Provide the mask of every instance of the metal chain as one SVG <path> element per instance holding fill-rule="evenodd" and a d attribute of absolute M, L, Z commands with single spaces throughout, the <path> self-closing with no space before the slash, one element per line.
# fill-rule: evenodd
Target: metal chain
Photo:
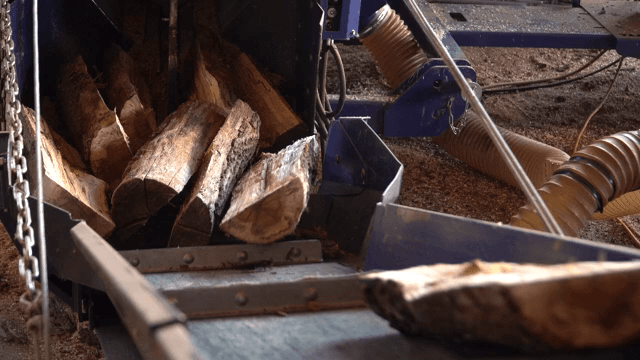
<path fill-rule="evenodd" d="M 28 322 L 34 330 L 37 352 L 39 349 L 40 325 L 34 325 L 42 321 L 40 314 L 42 309 L 41 292 L 36 286 L 34 279 L 39 276 L 39 265 L 38 260 L 33 253 L 35 242 L 34 231 L 31 225 L 31 213 L 28 201 L 30 193 L 28 180 L 24 176 L 27 171 L 27 162 L 23 152 L 24 146 L 22 132 L 22 124 L 19 115 L 22 111 L 21 105 L 16 96 L 20 93 L 16 79 L 16 62 L 10 15 L 10 5 L 8 0 L 0 0 L 0 29 L 2 36 L 1 42 L 2 52 L 1 64 L 3 112 L 3 127 L 9 130 L 10 141 L 12 151 L 9 155 L 8 163 L 14 180 L 13 184 L 13 193 L 18 212 L 15 239 L 21 247 L 22 255 L 19 260 L 18 265 L 20 275 L 24 278 L 27 290 L 21 298 L 21 303 L 25 304 L 30 318 Z"/>

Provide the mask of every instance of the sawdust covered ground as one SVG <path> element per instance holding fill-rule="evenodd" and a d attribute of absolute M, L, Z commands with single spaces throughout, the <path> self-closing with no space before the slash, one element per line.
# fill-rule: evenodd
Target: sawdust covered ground
<path fill-rule="evenodd" d="M 483 175 L 444 152 L 428 138 L 386 139 L 386 142 L 405 167 L 400 204 L 488 221 L 508 223 L 526 199 L 520 190 Z M 615 67 L 577 82 L 557 87 L 512 94 L 484 96 L 484 101 L 489 112 L 499 126 L 553 146 L 570 153 L 579 130 L 591 111 L 595 109 L 606 92 L 615 72 Z M 553 77 L 567 73 L 587 62 L 599 52 L 592 50 L 468 48 L 462 49 L 477 71 L 480 84 L 485 85 L 502 82 Z M 598 114 L 592 120 L 581 143 L 585 145 L 602 137 L 621 131 L 639 129 L 637 116 L 640 112 L 640 91 L 638 59 L 626 59 L 609 99 Z M 351 47 L 339 46 L 345 65 L 349 94 L 384 94 L 390 91 L 380 71 L 363 47 Z M 579 234 L 581 238 L 604 242 L 631 246 L 632 239 L 615 220 L 591 221 Z M 603 56 L 590 70 L 605 65 L 618 58 L 613 51 Z M 640 216 L 628 216 L 623 219 L 633 230 L 640 231 Z M 330 81 L 330 88 L 336 92 L 335 81 Z M 335 80 L 335 68 L 328 73 Z"/>
<path fill-rule="evenodd" d="M 3 226 L 0 226 L 0 360 L 25 360 L 36 359 L 26 326 L 27 317 L 23 311 L 19 301 L 20 296 L 24 293 L 26 287 L 18 272 L 18 262 L 19 254 Z M 59 299 L 51 295 L 51 359 L 66 359 L 95 360 L 104 358 L 93 331 L 88 329 L 87 324 L 78 324 L 75 315 L 69 307 Z"/>

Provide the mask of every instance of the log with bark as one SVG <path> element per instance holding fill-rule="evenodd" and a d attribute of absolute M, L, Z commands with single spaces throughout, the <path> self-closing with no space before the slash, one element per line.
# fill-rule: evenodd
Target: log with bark
<path fill-rule="evenodd" d="M 501 263 L 474 262 L 455 265 L 442 264 L 364 275 L 367 299 L 375 312 L 388 320 L 392 326 L 407 334 L 452 341 L 485 342 L 536 351 L 558 349 L 618 346 L 640 339 L 640 265 L 636 262 L 592 262 L 544 265 Z"/>
<path fill-rule="evenodd" d="M 225 120 L 222 110 L 210 103 L 195 101 L 189 101 L 181 106 L 163 122 L 156 137 L 144 145 L 138 152 L 126 170 L 121 183 L 114 192 L 112 198 L 112 214 L 118 229 L 118 240 L 125 240 L 145 225 L 151 215 L 153 215 L 184 189 L 189 180 L 199 167 L 206 150 Z"/>
<path fill-rule="evenodd" d="M 41 116 L 41 141 L 43 173 L 43 200 L 70 212 L 72 218 L 85 220 L 90 227 L 103 237 L 108 236 L 114 230 L 115 226 L 109 213 L 106 194 L 107 184 L 103 181 L 81 170 L 70 165 L 62 152 L 56 146 L 60 143 L 65 150 L 72 154 L 72 147 L 61 137 L 49 129 L 45 120 Z M 31 109 L 23 107 L 23 122 L 25 150 L 28 154 L 28 162 L 31 190 L 35 194 L 36 178 L 35 143 L 36 125 L 35 112 Z"/>
<path fill-rule="evenodd" d="M 115 112 L 108 109 L 88 72 L 82 57 L 78 56 L 74 61 L 64 66 L 62 70 L 60 84 L 57 91 L 58 104 L 63 119 L 71 133 L 75 143 L 90 166 L 95 176 L 107 182 L 112 188 L 119 183 L 123 172 L 132 156 L 128 138 Z"/>
<path fill-rule="evenodd" d="M 278 138 L 286 133 L 302 126 L 302 121 L 293 111 L 289 105 L 281 95 L 273 88 L 269 82 L 260 72 L 246 54 L 241 53 L 234 62 L 235 89 L 238 97 L 247 102 L 253 110 L 257 112 L 261 119 L 260 138 L 259 148 L 263 149 L 271 147 L 275 143 Z"/>
<path fill-rule="evenodd" d="M 309 194 L 317 178 L 317 173 L 320 163 L 320 150 L 316 136 L 310 136 L 299 141 L 275 154 L 263 154 L 261 160 L 250 168 L 239 181 L 233 191 L 229 209 L 221 222 L 220 227 L 223 231 L 232 236 L 249 243 L 272 243 L 290 234 L 294 231 L 307 204 Z"/>
<path fill-rule="evenodd" d="M 196 183 L 190 194 L 182 207 L 172 230 L 169 246 L 195 246 L 208 244 L 212 232 L 220 217 L 235 184 L 255 155 L 259 137 L 260 118 L 249 106 L 241 100 L 237 100 L 224 124 L 207 150 L 203 163 L 198 172 Z"/>
<path fill-rule="evenodd" d="M 156 130 L 156 124 L 155 113 L 152 107 L 150 94 L 146 83 L 139 74 L 132 58 L 116 45 L 112 45 L 105 53 L 105 62 L 107 69 L 107 96 L 110 108 L 114 109 L 129 140 L 131 151 L 135 154 L 139 148 L 147 142 Z"/>

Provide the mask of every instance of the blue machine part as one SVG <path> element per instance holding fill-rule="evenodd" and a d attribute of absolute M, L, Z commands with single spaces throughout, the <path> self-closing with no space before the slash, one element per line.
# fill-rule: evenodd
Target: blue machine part
<path fill-rule="evenodd" d="M 321 5 L 325 13 L 323 31 L 323 39 L 345 40 L 349 40 L 353 38 L 357 35 L 359 26 L 360 14 L 361 0 L 321 0 Z"/>
<path fill-rule="evenodd" d="M 403 166 L 379 137 L 362 119 L 340 119 L 331 123 L 323 167 L 323 179 L 318 193 L 311 195 L 308 205 L 308 210 L 301 217 L 299 228 L 311 230 L 324 229 L 329 238 L 337 241 L 342 250 L 353 253 L 359 253 L 377 203 L 387 204 L 396 201 L 400 193 L 403 170 Z"/>
<path fill-rule="evenodd" d="M 369 116 L 368 124 L 379 134 L 391 137 L 413 137 L 438 136 L 445 132 L 449 126 L 449 117 L 453 116 L 454 121 L 458 120 L 469 106 L 463 98 L 453 76 L 441 59 L 432 59 L 422 67 L 416 76 L 408 80 L 400 90 L 402 94 L 396 99 L 386 98 L 378 101 L 374 100 L 347 100 L 340 116 Z M 456 60 L 457 64 L 465 77 L 474 82 L 476 81 L 476 73 L 467 60 Z M 336 104 L 338 100 L 331 98 L 332 106 Z"/>
<path fill-rule="evenodd" d="M 506 262 L 551 264 L 575 261 L 623 261 L 640 260 L 640 251 L 623 247 L 572 238 L 562 238 L 551 234 L 483 221 L 391 204 L 379 204 L 373 217 L 363 251 L 366 255 L 364 270 L 396 270 L 414 266 L 441 263 L 459 263 L 478 259 L 495 262 L 502 261 Z"/>

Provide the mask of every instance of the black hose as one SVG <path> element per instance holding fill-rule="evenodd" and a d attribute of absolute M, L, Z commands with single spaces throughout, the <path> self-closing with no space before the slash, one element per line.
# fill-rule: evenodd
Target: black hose
<path fill-rule="evenodd" d="M 588 73 L 575 78 L 563 80 L 561 81 L 545 84 L 517 87 L 513 87 L 501 89 L 489 90 L 483 91 L 483 95 L 486 95 L 502 93 L 510 93 L 515 92 L 532 90 L 544 88 L 554 87 L 577 81 L 605 70 L 620 62 L 623 58 L 621 57 L 605 66 Z"/>
<path fill-rule="evenodd" d="M 329 48 L 338 68 L 339 79 L 340 89 L 340 93 L 337 106 L 334 110 L 327 113 L 327 118 L 334 118 L 343 110 L 346 98 L 346 75 L 344 69 L 343 63 L 338 50 L 335 44 L 331 41 Z M 325 84 L 326 86 L 326 79 Z"/>

